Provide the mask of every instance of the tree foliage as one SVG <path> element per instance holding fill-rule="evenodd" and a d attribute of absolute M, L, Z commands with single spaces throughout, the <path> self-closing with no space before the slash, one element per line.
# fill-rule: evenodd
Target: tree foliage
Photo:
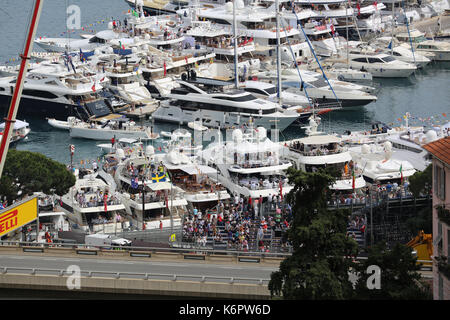
<path fill-rule="evenodd" d="M 420 282 L 421 276 L 417 271 L 421 268 L 416 262 L 418 259 L 411 254 L 411 248 L 401 244 L 397 244 L 389 251 L 384 243 L 379 243 L 368 250 L 369 254 L 368 259 L 362 262 L 356 269 L 360 276 L 355 286 L 355 298 L 360 299 L 405 300 L 407 299 L 416 300 L 430 299 L 431 294 L 427 287 Z M 381 271 L 381 278 L 380 289 L 374 289 L 370 290 L 367 285 L 367 280 L 372 275 L 365 272 L 370 265 L 375 265 L 379 267 Z"/>
<path fill-rule="evenodd" d="M 31 194 L 34 192 L 43 192 L 46 194 L 51 194 L 64 195 L 75 183 L 75 176 L 66 169 L 65 165 L 46 157 L 40 153 L 10 149 L 8 153 L 0 182 L 0 195 L 6 196 L 9 203 L 20 197 L 19 191 L 22 191 L 22 195 L 27 194 Z"/>
<path fill-rule="evenodd" d="M 431 190 L 432 184 L 432 164 L 430 164 L 424 171 L 420 172 L 419 171 L 415 173 L 410 177 L 409 178 L 409 188 L 412 193 L 416 198 L 420 196 L 421 192 L 423 194 L 429 194 Z"/>
<path fill-rule="evenodd" d="M 293 190 L 287 195 L 287 201 L 293 205 L 293 221 L 287 235 L 293 246 L 293 254 L 281 263 L 279 271 L 272 273 L 269 288 L 272 295 L 281 295 L 286 299 L 346 299 L 352 296 L 352 284 L 349 280 L 348 271 L 353 264 L 351 256 L 357 255 L 357 243 L 346 236 L 347 216 L 344 211 L 332 211 L 327 209 L 327 200 L 326 196 L 329 186 L 335 181 L 335 177 L 329 172 L 322 170 L 318 172 L 311 173 L 290 169 L 288 173 L 289 179 L 294 185 Z"/>

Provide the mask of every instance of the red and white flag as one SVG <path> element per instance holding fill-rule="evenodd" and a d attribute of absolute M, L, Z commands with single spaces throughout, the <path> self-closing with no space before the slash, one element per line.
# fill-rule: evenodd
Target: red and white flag
<path fill-rule="evenodd" d="M 107 197 L 108 197 L 106 193 L 104 196 L 104 211 L 107 212 Z"/>
<path fill-rule="evenodd" d="M 93 92 L 96 92 L 95 85 L 95 81 L 93 85 L 91 88 Z"/>

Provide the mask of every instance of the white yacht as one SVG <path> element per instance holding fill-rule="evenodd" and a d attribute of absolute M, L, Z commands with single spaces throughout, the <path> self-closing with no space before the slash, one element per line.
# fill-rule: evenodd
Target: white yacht
<path fill-rule="evenodd" d="M 24 83 L 18 116 L 27 115 L 25 116 L 34 115 L 48 117 L 53 117 L 64 120 L 69 116 L 76 116 L 85 119 L 95 116 L 103 116 L 111 113 L 111 109 L 108 104 L 109 100 L 103 97 L 104 92 L 103 89 L 109 80 L 100 73 L 95 73 L 87 66 L 75 68 L 75 71 L 70 69 L 69 64 L 66 69 L 62 63 L 42 62 L 44 63 L 31 65 Z M 1 67 L 3 77 L 0 77 L 0 111 L 7 107 L 9 99 L 12 96 L 18 70 L 17 68 L 5 67 Z"/>
<path fill-rule="evenodd" d="M 72 39 L 68 37 L 64 38 L 56 38 L 38 37 L 33 42 L 46 51 L 51 52 L 69 52 L 74 51 L 85 50 L 89 51 L 101 47 L 108 45 L 111 40 L 125 38 L 127 34 L 121 34 L 110 29 L 98 32 L 90 38 L 84 39 Z"/>
<path fill-rule="evenodd" d="M 114 176 L 114 180 L 120 191 L 120 196 L 126 208 L 128 214 L 132 216 L 132 223 L 140 230 L 152 228 L 161 221 L 166 225 L 170 219 L 173 225 L 180 223 L 180 218 L 186 211 L 187 202 L 183 195 L 184 191 L 180 188 L 172 184 L 166 168 L 160 163 L 156 163 L 154 157 L 154 148 L 148 145 L 145 150 L 136 150 L 127 156 L 123 149 L 117 149 L 115 154 L 108 156 L 111 160 L 108 161 L 109 170 Z M 144 195 L 141 193 L 144 189 Z"/>
<path fill-rule="evenodd" d="M 121 202 L 117 192 L 111 185 L 107 183 L 96 174 L 92 173 L 81 177 L 77 174 L 76 182 L 69 192 L 61 197 L 61 207 L 66 210 L 66 215 L 72 223 L 77 225 L 85 231 L 111 233 L 122 231 L 122 222 L 127 220 L 125 211 L 125 207 Z"/>
<path fill-rule="evenodd" d="M 424 52 L 433 54 L 432 60 L 437 61 L 450 61 L 450 45 L 448 42 L 444 41 L 428 40 L 425 38 L 425 34 L 417 30 L 411 30 L 409 34 L 407 33 L 401 33 L 394 35 L 400 42 L 404 42 L 404 46 L 409 45 L 411 41 L 416 50 L 420 53 Z"/>
<path fill-rule="evenodd" d="M 357 168 L 362 171 L 362 174 L 367 182 L 371 184 L 376 183 L 385 184 L 389 182 L 392 183 L 396 182 L 400 185 L 401 179 L 406 179 L 415 173 L 416 170 L 409 160 L 401 159 L 395 159 L 392 155 L 392 151 L 390 142 L 385 142 L 382 147 L 383 152 L 382 153 L 376 145 L 365 145 L 349 148 L 352 158 L 355 163 Z"/>
<path fill-rule="evenodd" d="M 246 5 L 240 0 L 236 2 L 236 8 L 235 12 L 237 25 L 236 30 L 238 35 L 254 39 L 256 49 L 261 55 L 270 56 L 274 56 L 276 48 L 277 41 L 276 22 L 275 24 L 276 12 L 274 6 L 268 7 L 263 7 L 257 2 L 251 2 Z M 281 15 L 280 30 L 279 34 L 281 46 L 280 45 L 281 59 L 292 63 L 293 59 L 291 49 L 296 59 L 302 59 L 311 55 L 308 45 L 299 39 L 300 31 L 296 28 L 296 24 L 293 26 L 288 23 L 285 18 Z M 223 5 L 212 8 L 203 8 L 195 12 L 200 20 L 205 19 L 209 20 L 223 26 L 228 29 L 230 34 L 232 34 L 233 18 L 233 2 L 228 2 Z"/>
<path fill-rule="evenodd" d="M 243 90 L 247 91 L 253 95 L 258 98 L 267 99 L 267 100 L 277 102 L 278 100 L 277 96 L 278 94 L 276 86 L 270 83 L 259 81 L 247 80 L 241 84 Z M 281 94 L 281 99 L 283 104 L 290 106 L 297 106 L 306 107 L 310 105 L 310 103 L 305 95 L 282 91 Z"/>
<path fill-rule="evenodd" d="M 283 146 L 282 157 L 292 162 L 297 169 L 307 172 L 314 172 L 321 168 L 331 167 L 338 171 L 341 175 L 331 187 L 333 190 L 348 191 L 359 189 L 365 187 L 366 183 L 360 172 L 362 171 L 355 170 L 353 179 L 352 173 L 348 167 L 352 159 L 350 152 L 343 146 L 340 138 L 330 135 L 323 134 L 282 142 Z"/>
<path fill-rule="evenodd" d="M 89 122 L 77 121 L 70 117 L 69 118 L 69 127 L 70 137 L 75 138 L 80 138 L 96 140 L 104 140 L 109 141 L 113 138 L 117 139 L 128 138 L 145 140 L 158 138 L 159 134 L 152 132 L 152 128 L 145 126 L 138 126 L 135 122 L 123 117 L 123 116 L 110 114 L 110 115 L 105 117 L 93 119 Z"/>
<path fill-rule="evenodd" d="M 372 87 L 346 82 L 338 80 L 328 79 L 328 83 L 322 75 L 316 72 L 306 70 L 282 69 L 281 76 L 283 86 L 289 88 L 282 91 L 298 93 L 305 92 L 312 100 L 320 105 L 328 106 L 333 105 L 338 106 L 337 98 L 342 107 L 362 106 L 377 100 L 377 97 L 371 94 L 375 89 Z M 255 75 L 261 80 L 266 80 L 272 83 L 276 83 L 278 75 L 274 69 L 269 71 L 262 71 Z M 299 78 L 298 72 L 300 72 L 303 82 Z M 333 89 L 331 91 L 330 84 Z"/>
<path fill-rule="evenodd" d="M 261 198 L 266 198 L 270 195 L 285 195 L 293 188 L 288 182 L 284 172 L 293 165 L 288 161 L 280 159 L 280 153 L 281 145 L 268 139 L 266 129 L 262 127 L 254 128 L 251 121 L 249 127 L 244 132 L 240 129 L 235 129 L 228 132 L 231 136 L 229 140 L 221 142 L 220 137 L 218 142 L 211 143 L 203 151 L 198 154 L 204 164 L 214 168 L 218 171 L 209 175 L 211 179 L 218 181 L 232 193 L 255 199 Z"/>
<path fill-rule="evenodd" d="M 219 201 L 230 199 L 230 196 L 223 186 L 212 181 L 208 176 L 208 174 L 212 175 L 216 174 L 216 169 L 195 163 L 192 158 L 177 148 L 171 148 L 168 153 L 154 155 L 156 163 L 162 163 L 167 170 L 173 184 L 184 191 L 184 197 L 192 208 L 194 207 L 204 209 L 213 207 L 217 205 Z"/>
<path fill-rule="evenodd" d="M 19 120 L 15 120 L 14 125 L 12 129 L 12 133 L 10 141 L 10 145 L 14 144 L 22 140 L 27 139 L 27 135 L 29 134 L 31 130 L 29 127 L 29 123 Z M 0 126 L 0 143 L 3 138 L 4 129 L 5 127 L 5 123 L 1 123 Z"/>
<path fill-rule="evenodd" d="M 350 59 L 349 62 L 350 68 L 360 70 L 367 71 L 371 73 L 375 77 L 409 77 L 417 68 L 415 65 L 398 60 L 389 55 L 381 53 L 367 53 L 354 51 L 350 51 L 349 55 Z"/>
<path fill-rule="evenodd" d="M 231 89 L 232 83 L 225 81 L 198 77 L 189 81 L 178 80 L 179 87 L 173 89 L 168 96 L 170 100 L 162 101 L 160 106 L 151 116 L 157 120 L 173 122 L 181 124 L 199 120 L 203 120 L 202 125 L 209 127 L 227 127 L 238 126 L 249 121 L 250 117 L 254 118 L 256 125 L 263 126 L 267 128 L 274 126 L 273 121 L 277 119 L 277 125 L 279 130 L 283 130 L 298 118 L 297 112 L 282 109 L 280 105 L 266 100 L 259 99 L 249 93 L 242 90 L 237 90 Z"/>

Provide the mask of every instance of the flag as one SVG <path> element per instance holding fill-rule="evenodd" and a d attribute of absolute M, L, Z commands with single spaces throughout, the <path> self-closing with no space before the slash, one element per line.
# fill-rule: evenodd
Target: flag
<path fill-rule="evenodd" d="M 188 57 L 186 55 L 185 58 L 186 63 L 188 63 Z"/>
<path fill-rule="evenodd" d="M 353 168 L 352 171 L 352 189 L 355 190 L 355 173 Z"/>
<path fill-rule="evenodd" d="M 377 1 L 375 0 L 373 4 L 376 10 L 377 10 Z"/>
<path fill-rule="evenodd" d="M 104 211 L 107 212 L 107 195 L 105 192 L 104 197 Z"/>
<path fill-rule="evenodd" d="M 387 48 L 390 49 L 392 49 L 392 40 L 391 40 Z"/>
<path fill-rule="evenodd" d="M 335 30 L 333 24 L 331 24 L 330 27 L 332 35 L 336 34 L 335 33 Z"/>
<path fill-rule="evenodd" d="M 400 166 L 399 172 L 400 170 L 401 180 L 401 185 L 403 182 L 403 176 L 402 167 L 402 163 Z"/>
<path fill-rule="evenodd" d="M 163 65 L 164 71 L 164 76 L 166 76 L 167 72 L 166 68 L 166 64 L 165 60 Z"/>
<path fill-rule="evenodd" d="M 138 179 L 137 177 L 135 178 L 131 178 L 131 186 L 133 189 L 137 189 L 138 187 Z"/>
<path fill-rule="evenodd" d="M 95 81 L 93 85 L 91 88 L 93 92 L 96 92 L 95 85 Z"/>
<path fill-rule="evenodd" d="M 279 183 L 279 187 L 281 200 L 283 200 L 282 186 L 282 182 L 280 179 Z"/>
<path fill-rule="evenodd" d="M 360 14 L 360 6 L 359 1 L 356 5 L 358 12 L 358 17 Z"/>

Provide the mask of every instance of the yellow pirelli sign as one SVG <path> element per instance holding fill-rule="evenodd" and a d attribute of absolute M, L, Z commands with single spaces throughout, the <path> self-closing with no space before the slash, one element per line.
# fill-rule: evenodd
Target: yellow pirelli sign
<path fill-rule="evenodd" d="M 23 202 L 20 202 L 9 207 L 4 210 L 0 211 L 0 237 L 19 228 L 37 219 L 38 215 L 38 205 L 37 196 Z"/>

